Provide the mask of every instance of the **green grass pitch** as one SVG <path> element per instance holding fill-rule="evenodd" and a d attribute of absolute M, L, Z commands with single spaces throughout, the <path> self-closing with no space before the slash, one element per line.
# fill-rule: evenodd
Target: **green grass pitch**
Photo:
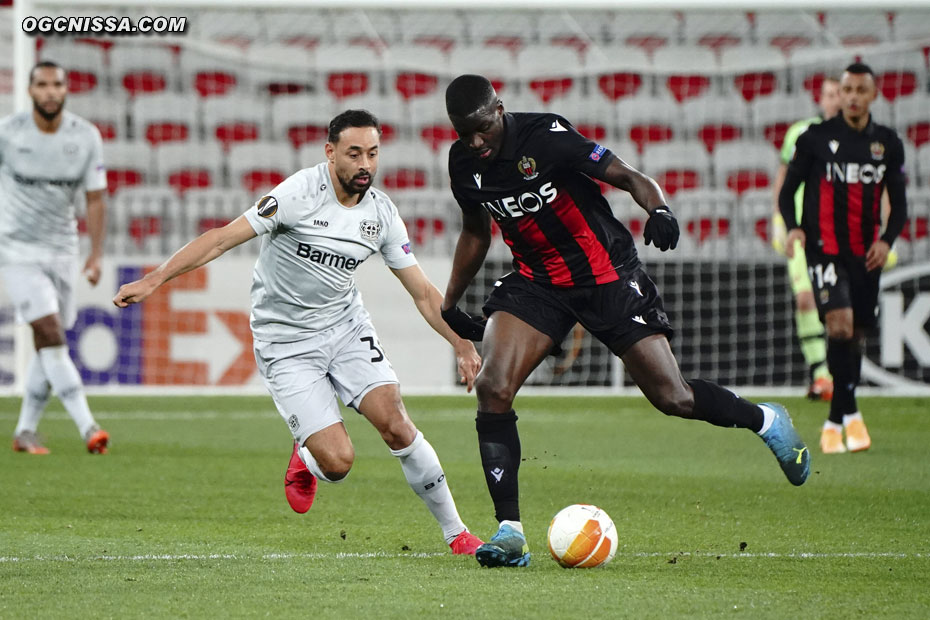
<path fill-rule="evenodd" d="M 523 519 L 533 556 L 529 569 L 483 569 L 470 557 L 452 557 L 427 510 L 407 486 L 399 466 L 368 423 L 352 412 L 345 415 L 357 454 L 355 467 L 343 484 L 321 486 L 314 507 L 304 516 L 289 511 L 282 483 L 291 439 L 268 398 L 92 398 L 92 407 L 113 438 L 111 453 L 102 457 L 86 455 L 71 422 L 56 403 L 40 427 L 53 454 L 41 458 L 0 449 L 0 617 L 240 617 L 417 618 L 652 618 L 716 616 L 766 618 L 930 617 L 930 400 L 860 398 L 874 444 L 866 453 L 823 456 L 816 445 L 827 406 L 792 398 L 785 401 L 813 454 L 811 479 L 801 488 L 791 487 L 763 443 L 750 432 L 664 417 L 640 398 L 520 398 L 517 403 L 524 458 L 521 473 Z M 479 463 L 474 428 L 474 398 L 406 398 L 411 416 L 437 449 L 466 524 L 479 536 L 490 537 L 496 526 Z M 614 518 L 619 534 L 619 552 L 609 566 L 591 570 L 564 570 L 548 557 L 544 537 L 552 514 L 575 502 L 598 504 Z M 0 399 L 0 436 L 11 437 L 18 409 L 17 399 Z"/>

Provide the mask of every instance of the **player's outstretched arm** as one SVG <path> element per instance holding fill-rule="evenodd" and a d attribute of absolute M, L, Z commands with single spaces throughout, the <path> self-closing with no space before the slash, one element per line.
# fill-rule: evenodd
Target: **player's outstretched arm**
<path fill-rule="evenodd" d="M 140 303 L 165 282 L 214 260 L 227 251 L 256 236 L 255 232 L 245 216 L 241 216 L 225 226 L 209 230 L 184 246 L 160 266 L 139 280 L 122 285 L 113 300 L 114 305 L 122 308 L 134 303 Z"/>
<path fill-rule="evenodd" d="M 393 273 L 401 282 L 412 298 L 418 310 L 430 326 L 454 347 L 460 378 L 467 386 L 468 392 L 472 390 L 476 376 L 481 364 L 481 359 L 472 342 L 458 336 L 442 318 L 440 308 L 443 299 L 443 295 L 428 278 L 419 265 L 413 265 L 402 269 L 392 269 Z"/>
<path fill-rule="evenodd" d="M 95 286 L 98 282 L 101 274 L 101 264 L 106 224 L 106 206 L 104 200 L 104 190 L 86 191 L 87 215 L 87 226 L 91 244 L 91 248 L 83 269 L 83 273 L 90 283 Z"/>
<path fill-rule="evenodd" d="M 680 233 L 677 221 L 666 203 L 661 188 L 653 179 L 633 168 L 621 159 L 613 156 L 599 178 L 603 181 L 630 193 L 636 202 L 650 214 L 644 229 L 644 240 L 647 245 L 651 243 L 662 251 L 676 248 Z"/>

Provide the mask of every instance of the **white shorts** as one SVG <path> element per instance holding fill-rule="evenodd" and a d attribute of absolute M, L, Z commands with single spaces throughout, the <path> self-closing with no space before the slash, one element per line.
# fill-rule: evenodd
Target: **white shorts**
<path fill-rule="evenodd" d="M 397 377 L 381 346 L 367 312 L 303 340 L 294 342 L 278 343 L 254 340 L 254 352 L 258 368 L 281 416 L 286 422 L 296 440 L 302 445 L 310 435 L 343 420 L 336 399 L 336 395 L 347 406 L 357 408 L 367 393 L 378 386 L 398 383 Z"/>
<path fill-rule="evenodd" d="M 31 323 L 38 319 L 57 313 L 64 328 L 69 329 L 74 325 L 77 313 L 74 285 L 77 275 L 77 262 L 73 258 L 46 263 L 26 264 L 11 264 L 0 267 L 0 278 L 13 305 L 19 322 Z"/>

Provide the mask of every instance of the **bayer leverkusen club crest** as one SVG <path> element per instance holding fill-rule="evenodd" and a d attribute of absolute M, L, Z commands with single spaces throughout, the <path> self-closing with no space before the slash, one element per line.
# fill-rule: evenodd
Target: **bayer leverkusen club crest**
<path fill-rule="evenodd" d="M 524 180 L 530 180 L 534 179 L 539 175 L 536 171 L 536 163 L 534 159 L 523 156 L 521 160 L 517 163 L 518 171 L 524 176 Z"/>

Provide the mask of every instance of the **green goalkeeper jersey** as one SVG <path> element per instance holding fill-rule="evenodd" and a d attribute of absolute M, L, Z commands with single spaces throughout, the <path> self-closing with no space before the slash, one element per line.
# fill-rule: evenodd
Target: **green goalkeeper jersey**
<path fill-rule="evenodd" d="M 788 165 L 793 157 L 796 143 L 801 134 L 805 132 L 811 124 L 817 124 L 823 121 L 822 117 L 817 116 L 799 121 L 791 125 L 786 132 L 780 154 L 780 159 L 783 164 Z M 804 184 L 802 182 L 795 194 L 796 220 L 799 224 L 802 220 Z"/>

